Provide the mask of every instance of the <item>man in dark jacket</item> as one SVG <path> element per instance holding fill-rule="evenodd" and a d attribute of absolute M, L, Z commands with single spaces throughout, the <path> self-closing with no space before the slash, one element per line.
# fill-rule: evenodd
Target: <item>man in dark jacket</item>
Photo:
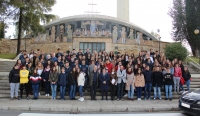
<path fill-rule="evenodd" d="M 155 73 L 154 71 L 152 75 L 152 79 L 154 90 L 154 100 L 156 100 L 157 96 L 157 89 L 158 91 L 158 99 L 161 100 L 161 89 L 163 82 L 163 75 L 161 71 L 160 73 L 160 67 L 158 66 L 157 65 L 156 69 Z"/>
<path fill-rule="evenodd" d="M 94 66 L 94 71 L 90 72 L 89 73 L 89 78 L 90 92 L 91 100 L 96 100 L 96 89 L 98 85 L 98 77 L 99 75 L 97 70 L 97 66 Z"/>
<path fill-rule="evenodd" d="M 145 87 L 144 96 L 144 100 L 147 100 L 145 99 L 151 100 L 151 96 L 150 98 L 151 93 L 152 81 L 152 71 L 150 71 L 150 68 L 148 64 L 146 67 L 146 71 L 145 69 L 143 73 L 144 74 L 145 82 Z M 146 99 L 146 92 L 148 92 L 148 96 Z"/>
<path fill-rule="evenodd" d="M 164 74 L 164 78 L 165 88 L 166 96 L 165 100 L 168 100 L 168 98 L 171 102 L 172 100 L 172 90 L 173 80 L 173 76 L 170 72 L 170 68 L 167 68 L 167 72 L 168 73 Z"/>
<path fill-rule="evenodd" d="M 14 95 L 16 100 L 18 97 L 19 84 L 20 80 L 19 73 L 19 66 L 17 65 L 15 65 L 13 69 L 10 71 L 9 76 L 9 81 L 11 90 L 10 95 L 12 101 L 14 97 Z"/>
<path fill-rule="evenodd" d="M 60 86 L 60 100 L 65 100 L 64 96 L 65 94 L 65 89 L 68 82 L 67 79 L 68 81 L 67 75 L 65 71 L 65 68 L 63 67 L 62 67 L 60 75 L 59 73 L 58 83 Z"/>

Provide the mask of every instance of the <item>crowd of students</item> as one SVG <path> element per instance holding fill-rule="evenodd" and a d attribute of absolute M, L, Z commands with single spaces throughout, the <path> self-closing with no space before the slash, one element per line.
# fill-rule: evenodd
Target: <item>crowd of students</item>
<path fill-rule="evenodd" d="M 41 90 L 44 89 L 45 91 L 45 96 L 50 96 L 51 93 L 51 99 L 54 100 L 57 98 L 57 91 L 61 92 L 59 100 L 65 100 L 67 94 L 70 100 L 76 100 L 76 96 L 79 95 L 79 101 L 84 101 L 84 92 L 90 91 L 91 100 L 96 100 L 97 89 L 100 89 L 102 97 L 101 101 L 102 100 L 108 100 L 108 91 L 110 91 L 110 100 L 124 100 L 124 94 L 127 94 L 128 100 L 134 100 L 134 95 L 135 90 L 138 97 L 135 99 L 140 100 L 142 99 L 147 100 L 154 100 L 158 99 L 161 100 L 161 89 L 164 88 L 165 92 L 165 100 L 172 100 L 172 91 L 174 87 L 174 92 L 179 92 L 184 90 L 183 84 L 187 84 L 187 90 L 191 89 L 190 88 L 190 84 L 191 76 L 188 68 L 183 66 L 182 61 L 175 58 L 171 61 L 162 53 L 155 52 L 151 49 L 148 51 L 141 51 L 138 56 L 131 54 L 126 53 L 122 54 L 119 51 L 116 55 L 114 52 L 107 53 L 106 51 L 90 53 L 88 48 L 84 54 L 80 49 L 77 53 L 75 49 L 71 51 L 64 52 L 62 53 L 58 47 L 57 53 L 46 54 L 44 51 L 36 50 L 38 51 L 31 50 L 30 53 L 23 51 L 22 54 L 17 61 L 14 67 L 10 72 L 9 77 L 10 88 L 11 90 L 10 94 L 11 100 L 15 99 L 19 100 L 23 98 L 23 92 L 25 89 L 26 95 L 26 99 L 28 100 L 31 93 L 33 96 L 33 100 L 37 100 L 39 95 L 41 95 Z M 152 87 L 154 94 L 152 98 L 151 95 Z M 18 90 L 20 90 L 20 95 L 18 98 Z M 142 98 L 142 92 L 144 92 L 144 96 Z"/>

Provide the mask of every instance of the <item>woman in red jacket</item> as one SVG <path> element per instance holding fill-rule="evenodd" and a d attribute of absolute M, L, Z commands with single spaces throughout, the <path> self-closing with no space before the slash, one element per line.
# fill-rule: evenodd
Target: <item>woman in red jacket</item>
<path fill-rule="evenodd" d="M 174 83 L 174 92 L 178 92 L 179 94 L 179 85 L 182 74 L 182 73 L 181 69 L 177 63 L 176 62 L 174 69 L 174 75 L 173 79 Z"/>

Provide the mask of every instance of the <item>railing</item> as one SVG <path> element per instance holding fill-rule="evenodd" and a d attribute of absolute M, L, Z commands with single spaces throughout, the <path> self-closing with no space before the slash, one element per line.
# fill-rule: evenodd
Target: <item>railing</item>
<path fill-rule="evenodd" d="M 186 64 L 188 64 L 188 59 L 194 63 L 195 64 L 200 66 L 200 64 L 198 63 L 188 56 L 186 58 Z"/>

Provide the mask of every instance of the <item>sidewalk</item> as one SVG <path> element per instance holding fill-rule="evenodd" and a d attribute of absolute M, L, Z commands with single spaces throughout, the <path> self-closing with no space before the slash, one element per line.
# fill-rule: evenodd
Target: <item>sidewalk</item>
<path fill-rule="evenodd" d="M 178 110 L 178 100 L 168 101 L 163 100 L 147 101 L 136 101 L 138 100 L 132 101 L 126 101 L 128 100 L 122 101 L 109 101 L 111 100 L 105 101 L 99 101 L 101 100 L 94 101 L 86 100 L 83 102 L 76 100 L 73 101 L 69 100 L 62 101 L 58 100 L 48 100 L 44 99 L 32 100 L 14 100 L 4 99 L 0 99 L 0 110 L 14 110 L 33 111 L 41 111 L 60 112 L 78 113 L 81 112 L 150 112 L 167 111 L 171 111 Z"/>

